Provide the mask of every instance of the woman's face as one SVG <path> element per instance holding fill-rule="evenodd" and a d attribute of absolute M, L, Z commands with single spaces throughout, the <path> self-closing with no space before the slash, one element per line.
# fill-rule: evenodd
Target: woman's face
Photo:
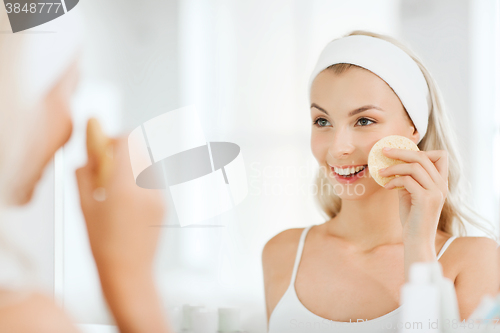
<path fill-rule="evenodd" d="M 69 139 L 71 135 L 73 126 L 72 125 L 70 106 L 71 97 L 76 87 L 78 80 L 78 72 L 77 61 L 76 59 L 45 97 L 42 123 L 36 130 L 32 132 L 22 167 L 19 173 L 21 176 L 15 185 L 11 198 L 13 205 L 23 205 L 30 201 L 37 183 L 40 179 L 45 168 L 52 158 L 57 150 L 63 146 Z"/>
<path fill-rule="evenodd" d="M 417 143 L 419 139 L 419 134 L 415 129 L 400 100 L 386 82 L 368 70 L 357 67 L 351 67 L 346 71 L 339 75 L 330 70 L 324 70 L 314 79 L 311 89 L 311 116 L 312 122 L 311 149 L 320 167 L 325 169 L 328 179 L 333 186 L 336 194 L 343 199 L 358 199 L 368 196 L 378 190 L 383 189 L 369 175 L 368 168 L 360 176 L 347 182 L 338 179 L 333 167 L 361 166 L 367 165 L 369 152 L 374 144 L 380 139 L 389 135 L 402 135 Z"/>

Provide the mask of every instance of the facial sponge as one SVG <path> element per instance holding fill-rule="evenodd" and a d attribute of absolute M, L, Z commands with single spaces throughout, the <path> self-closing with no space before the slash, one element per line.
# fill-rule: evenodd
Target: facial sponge
<path fill-rule="evenodd" d="M 371 176 L 379 185 L 383 186 L 395 177 L 399 177 L 399 175 L 395 175 L 388 177 L 383 177 L 379 175 L 379 170 L 396 164 L 407 163 L 401 160 L 390 158 L 384 155 L 382 149 L 386 147 L 419 151 L 419 149 L 415 143 L 406 137 L 397 135 L 391 135 L 381 139 L 377 142 L 374 145 L 370 151 L 368 158 L 368 169 Z M 401 189 L 405 187 L 395 187 L 395 189 Z"/>
<path fill-rule="evenodd" d="M 87 151 L 90 159 L 91 158 L 95 161 L 96 181 L 96 186 L 101 187 L 105 185 L 106 181 L 109 177 L 111 170 L 111 152 L 112 144 L 110 139 L 104 133 L 97 119 L 93 118 L 88 120 L 87 129 Z"/>

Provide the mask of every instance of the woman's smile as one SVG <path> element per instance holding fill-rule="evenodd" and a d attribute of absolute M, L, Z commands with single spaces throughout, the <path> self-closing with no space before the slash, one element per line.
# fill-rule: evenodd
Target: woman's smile
<path fill-rule="evenodd" d="M 330 166 L 331 173 L 333 174 L 335 179 L 340 183 L 345 184 L 351 184 L 355 182 L 359 179 L 369 174 L 368 171 L 368 164 L 360 167 L 342 168 L 334 167 Z"/>

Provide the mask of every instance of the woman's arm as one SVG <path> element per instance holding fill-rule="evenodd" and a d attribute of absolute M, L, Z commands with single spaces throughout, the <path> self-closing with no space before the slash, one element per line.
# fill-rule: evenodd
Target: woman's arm
<path fill-rule="evenodd" d="M 2 290 L 0 293 L 0 332 L 19 333 L 79 333 L 80 331 L 76 328 L 71 319 L 60 307 L 56 305 L 53 299 L 42 293 L 38 292 L 33 292 L 25 296 L 24 293 Z"/>
<path fill-rule="evenodd" d="M 166 333 L 170 331 L 166 328 L 165 315 L 162 310 L 162 305 L 154 284 L 153 274 L 135 270 L 130 272 L 125 269 L 112 268 L 108 270 L 100 270 L 99 274 L 104 295 L 117 323 L 121 333 L 136 332 L 157 332 Z"/>
<path fill-rule="evenodd" d="M 433 240 L 431 237 L 428 241 L 423 241 L 422 239 L 410 238 L 404 240 L 404 268 L 405 282 L 409 282 L 409 270 L 412 264 L 416 262 L 426 262 L 437 261 L 435 246 L 435 236 Z"/>

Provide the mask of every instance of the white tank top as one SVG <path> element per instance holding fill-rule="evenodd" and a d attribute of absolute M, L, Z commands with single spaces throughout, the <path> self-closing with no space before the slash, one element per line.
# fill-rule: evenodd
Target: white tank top
<path fill-rule="evenodd" d="M 297 252 L 290 284 L 288 288 L 274 309 L 270 316 L 268 333 L 286 333 L 291 332 L 302 333 L 330 333 L 334 332 L 357 333 L 364 333 L 368 332 L 373 333 L 390 332 L 395 333 L 399 319 L 399 313 L 403 305 L 392 311 L 384 315 L 373 319 L 356 322 L 347 322 L 333 321 L 316 315 L 307 309 L 300 301 L 297 296 L 294 285 L 306 235 L 309 230 L 313 225 L 303 229 L 300 239 Z M 458 236 L 452 236 L 444 244 L 437 257 L 438 260 L 450 244 Z"/>

